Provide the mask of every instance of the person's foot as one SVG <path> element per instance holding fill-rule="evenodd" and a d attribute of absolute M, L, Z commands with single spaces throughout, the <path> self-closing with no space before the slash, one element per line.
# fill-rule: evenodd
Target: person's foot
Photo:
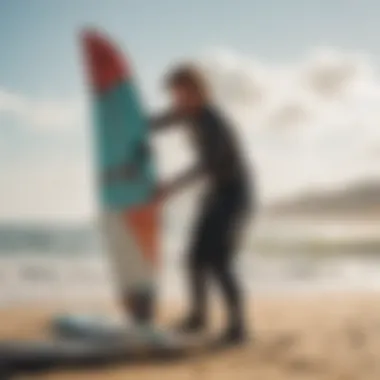
<path fill-rule="evenodd" d="M 205 329 L 206 325 L 204 318 L 202 318 L 194 316 L 190 316 L 178 324 L 175 329 L 177 332 L 186 334 L 197 333 L 201 332 Z"/>
<path fill-rule="evenodd" d="M 232 347 L 241 346 L 245 344 L 249 340 L 247 334 L 243 328 L 239 326 L 240 327 L 233 327 L 229 328 L 219 337 L 212 343 L 212 347 L 216 349 L 222 349 Z"/>

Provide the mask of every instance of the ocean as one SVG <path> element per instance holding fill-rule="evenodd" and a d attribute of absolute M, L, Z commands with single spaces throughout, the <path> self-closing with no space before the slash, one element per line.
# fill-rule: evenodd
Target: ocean
<path fill-rule="evenodd" d="M 288 222 L 282 225 L 270 228 L 265 224 L 249 234 L 242 249 L 236 268 L 250 294 L 277 294 L 283 292 L 308 292 L 380 290 L 380 246 L 372 240 L 380 229 L 357 227 L 352 224 L 337 227 L 336 223 L 323 223 L 311 233 L 312 228 L 305 223 L 293 224 Z M 0 306 L 29 302 L 54 300 L 59 301 L 108 299 L 116 296 L 109 265 L 100 234 L 94 225 L 74 225 L 0 224 Z M 163 298 L 180 298 L 185 290 L 186 284 L 186 275 L 184 268 L 188 235 L 177 231 L 175 236 L 165 236 L 162 242 L 162 264 L 156 281 Z"/>

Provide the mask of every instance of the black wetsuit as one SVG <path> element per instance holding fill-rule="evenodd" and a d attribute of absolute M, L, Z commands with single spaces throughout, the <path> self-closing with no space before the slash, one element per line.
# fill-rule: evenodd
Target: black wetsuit
<path fill-rule="evenodd" d="M 203 173 L 208 177 L 209 187 L 202 201 L 199 218 L 195 226 L 190 252 L 188 264 L 193 307 L 190 319 L 197 320 L 202 322 L 206 320 L 207 304 L 206 279 L 211 275 L 221 289 L 228 308 L 230 327 L 242 327 L 243 317 L 241 291 L 236 277 L 233 271 L 232 263 L 239 234 L 246 218 L 247 212 L 252 205 L 249 180 L 243 157 L 229 123 L 217 110 L 210 106 L 204 108 L 194 116 L 182 119 L 194 133 L 194 145 L 197 151 L 199 159 L 199 165 L 195 168 L 194 173 Z M 171 115 L 166 115 L 152 119 L 153 126 L 157 128 L 178 121 L 178 117 Z"/>

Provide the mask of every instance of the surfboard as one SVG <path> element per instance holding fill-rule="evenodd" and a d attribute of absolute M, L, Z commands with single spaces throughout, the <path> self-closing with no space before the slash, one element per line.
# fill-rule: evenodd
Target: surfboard
<path fill-rule="evenodd" d="M 97 191 L 100 208 L 100 227 L 113 273 L 118 287 L 123 294 L 127 294 L 131 299 L 130 312 L 132 316 L 136 315 L 140 297 L 150 299 L 155 287 L 155 276 L 157 272 L 159 221 L 159 205 L 154 198 L 156 183 L 156 172 L 153 158 L 149 148 L 149 126 L 140 97 L 131 63 L 106 36 L 96 31 L 84 31 L 82 44 L 85 61 L 85 69 L 90 86 L 95 140 L 97 183 Z"/>
<path fill-rule="evenodd" d="M 13 376 L 24 374 L 30 374 L 34 372 L 43 372 L 51 370 L 72 369 L 91 369 L 116 363 L 124 364 L 140 362 L 145 360 L 149 362 L 156 360 L 162 361 L 180 359 L 185 357 L 190 353 L 183 346 L 174 344 L 155 345 L 121 339 L 117 339 L 106 343 L 101 342 L 70 340 L 47 341 L 43 340 L 25 341 L 20 340 L 16 341 L 0 342 L 0 379 L 14 378 Z"/>
<path fill-rule="evenodd" d="M 93 131 L 95 143 L 96 191 L 100 207 L 99 216 L 99 226 L 117 288 L 124 298 L 130 299 L 129 311 L 133 320 L 138 322 L 139 307 L 143 304 L 154 302 L 154 294 L 156 275 L 158 271 L 159 235 L 159 222 L 160 204 L 155 200 L 156 174 L 154 159 L 149 148 L 149 127 L 137 86 L 131 63 L 108 37 L 98 31 L 86 30 L 82 36 L 81 43 L 84 59 L 84 70 L 89 84 Z M 107 321 L 107 317 L 101 318 L 89 315 L 63 314 L 53 318 L 49 327 L 57 337 L 87 338 L 110 335 L 115 335 L 115 331 L 123 332 L 126 327 Z"/>

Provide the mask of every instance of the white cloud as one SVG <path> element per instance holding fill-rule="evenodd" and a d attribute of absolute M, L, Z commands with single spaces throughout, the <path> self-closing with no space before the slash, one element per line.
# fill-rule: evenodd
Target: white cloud
<path fill-rule="evenodd" d="M 327 190 L 369 177 L 380 177 L 380 82 L 373 64 L 365 54 L 355 54 L 324 48 L 315 50 L 297 62 L 275 65 L 227 51 L 215 51 L 203 57 L 200 61 L 208 74 L 219 102 L 237 122 L 242 142 L 251 161 L 257 168 L 262 198 L 267 203 L 277 198 L 319 188 Z M 77 161 L 48 159 L 49 163 L 37 166 L 27 162 L 2 174 L 0 182 L 1 215 L 36 215 L 48 217 L 60 216 L 66 218 L 92 215 L 94 211 L 93 194 L 89 165 L 84 156 Z M 81 102 L 72 100 L 38 100 L 0 90 L 0 114 L 6 113 L 39 130 L 55 130 L 82 126 L 85 119 Z M 160 137 L 157 143 L 160 171 L 166 177 L 190 164 L 194 158 L 185 138 L 179 133 Z M 26 178 L 28 178 L 28 188 L 23 187 Z"/>
<path fill-rule="evenodd" d="M 321 48 L 315 50 L 298 62 L 284 65 L 271 65 L 234 53 L 222 51 L 207 56 L 201 61 L 210 77 L 220 102 L 238 122 L 241 137 L 249 156 L 255 161 L 258 168 L 263 198 L 269 202 L 275 198 L 318 188 L 330 189 L 347 182 L 360 180 L 367 177 L 380 176 L 378 169 L 380 162 L 379 156 L 373 155 L 380 147 L 380 81 L 368 56 L 364 54 L 347 53 L 334 49 Z"/>
<path fill-rule="evenodd" d="M 11 92 L 0 88 L 0 115 L 6 115 L 14 119 L 19 122 L 24 126 L 34 128 L 37 130 L 50 130 L 74 128 L 83 125 L 85 120 L 85 115 L 82 103 L 79 99 L 37 99 L 20 94 Z"/>
<path fill-rule="evenodd" d="M 71 158 L 60 159 L 54 158 L 44 162 L 20 162 L 12 164 L 2 170 L 0 178 L 0 215 L 3 220 L 31 220 L 52 221 L 56 220 L 67 221 L 76 221 L 89 220 L 93 217 L 95 205 L 91 166 L 87 160 L 75 157 L 75 159 Z"/>
<path fill-rule="evenodd" d="M 70 133 L 64 136 L 72 136 L 82 143 L 86 130 L 87 122 L 82 101 L 75 99 L 39 99 L 6 90 L 0 88 L 0 120 L 13 120 L 19 128 L 34 132 L 31 136 L 28 132 L 19 142 L 13 141 L 8 150 L 14 145 L 21 147 L 19 156 L 11 155 L 14 161 L 6 160 L 1 162 L 0 191 L 0 218 L 5 219 L 64 219 L 71 220 L 88 218 L 93 215 L 94 203 L 91 182 L 90 157 L 86 157 L 88 150 L 88 144 L 83 145 L 83 152 L 74 152 L 70 149 L 65 153 L 69 137 L 62 140 L 57 138 L 50 141 L 62 141 L 62 147 L 49 147 L 46 152 L 29 150 L 29 144 L 35 145 L 35 141 L 28 140 L 32 135 L 34 139 L 47 139 L 59 131 L 61 137 L 67 132 L 75 131 L 75 134 Z M 5 130 L 14 123 L 1 122 L 0 127 Z M 8 143 L 0 139 L 0 143 Z M 46 144 L 40 146 L 47 148 Z"/>

